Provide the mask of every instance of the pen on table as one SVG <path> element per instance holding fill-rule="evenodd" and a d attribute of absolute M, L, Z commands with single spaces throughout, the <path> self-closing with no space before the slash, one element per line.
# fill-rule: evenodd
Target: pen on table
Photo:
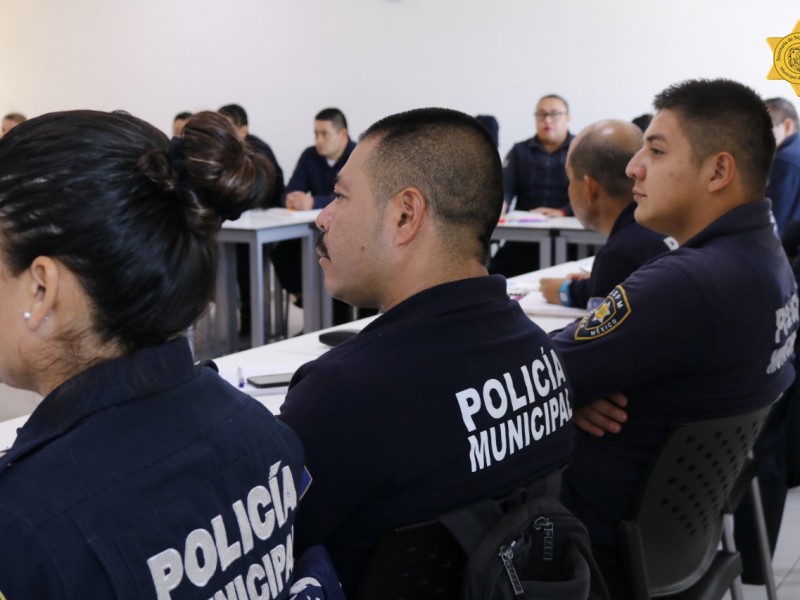
<path fill-rule="evenodd" d="M 245 381 L 243 375 L 242 368 L 238 366 L 237 370 L 238 386 L 240 388 L 244 388 L 245 384 Z"/>

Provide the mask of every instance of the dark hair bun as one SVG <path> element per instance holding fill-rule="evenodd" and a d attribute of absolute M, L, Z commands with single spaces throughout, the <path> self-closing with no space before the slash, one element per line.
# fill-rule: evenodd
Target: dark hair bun
<path fill-rule="evenodd" d="M 275 183 L 275 170 L 266 158 L 252 151 L 248 145 L 239 138 L 229 120 L 220 114 L 206 111 L 195 114 L 187 121 L 181 138 L 172 138 L 168 152 L 150 150 L 141 159 L 140 166 L 150 179 L 165 191 L 174 193 L 178 201 L 183 203 L 188 226 L 198 234 L 209 235 L 218 231 L 223 221 L 236 219 L 245 211 L 263 203 Z"/>

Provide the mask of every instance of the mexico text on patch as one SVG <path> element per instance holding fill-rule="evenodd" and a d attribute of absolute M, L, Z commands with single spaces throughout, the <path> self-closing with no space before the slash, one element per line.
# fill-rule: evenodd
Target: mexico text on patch
<path fill-rule="evenodd" d="M 591 340 L 604 336 L 618 327 L 631 313 L 631 308 L 622 285 L 617 285 L 598 307 L 586 316 L 582 318 L 573 336 L 576 341 Z"/>

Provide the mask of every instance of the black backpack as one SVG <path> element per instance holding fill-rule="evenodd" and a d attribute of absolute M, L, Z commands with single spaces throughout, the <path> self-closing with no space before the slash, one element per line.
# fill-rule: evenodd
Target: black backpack
<path fill-rule="evenodd" d="M 533 495 L 530 489 L 521 488 L 504 501 L 482 500 L 437 518 L 458 542 L 467 555 L 461 596 L 462 600 L 504 600 L 508 599 L 565 600 L 608 600 L 609 593 L 592 554 L 589 536 L 582 522 L 573 515 L 554 497 Z"/>

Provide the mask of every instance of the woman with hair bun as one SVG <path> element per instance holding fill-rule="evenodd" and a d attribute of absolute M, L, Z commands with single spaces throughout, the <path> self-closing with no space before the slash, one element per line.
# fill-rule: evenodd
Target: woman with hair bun
<path fill-rule="evenodd" d="M 273 177 L 268 164 L 240 141 L 226 118 L 212 112 L 198 113 L 187 122 L 182 138 L 170 141 L 152 126 L 129 115 L 84 111 L 51 113 L 22 123 L 0 141 L 0 381 L 44 396 L 9 450 L 0 453 L 0 598 L 144 598 L 287 597 L 292 568 L 292 526 L 304 476 L 302 451 L 295 434 L 253 399 L 223 381 L 211 365 L 194 365 L 184 332 L 203 311 L 213 294 L 217 248 L 215 235 L 224 219 L 234 219 L 269 193 Z"/>

